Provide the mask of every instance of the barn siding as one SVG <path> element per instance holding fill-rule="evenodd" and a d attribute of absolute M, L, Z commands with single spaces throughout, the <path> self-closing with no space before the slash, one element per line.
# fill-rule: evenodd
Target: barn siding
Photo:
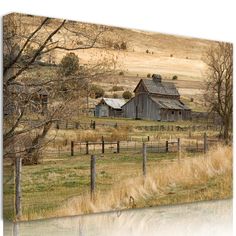
<path fill-rule="evenodd" d="M 104 105 L 100 104 L 102 105 L 97 105 L 95 108 L 95 116 L 98 117 L 108 117 L 109 115 L 109 107 L 106 105 Z"/>
<path fill-rule="evenodd" d="M 123 106 L 124 116 L 124 117 L 131 118 L 147 119 L 154 120 L 160 120 L 160 110 L 158 105 L 150 99 L 150 97 L 146 94 L 139 94 Z"/>
<path fill-rule="evenodd" d="M 131 118 L 135 119 L 136 118 L 140 119 L 168 121 L 189 120 L 191 117 L 191 111 L 189 110 L 184 110 L 164 109 L 159 107 L 147 94 L 141 93 L 136 96 L 123 106 L 123 116 L 127 118 Z"/>

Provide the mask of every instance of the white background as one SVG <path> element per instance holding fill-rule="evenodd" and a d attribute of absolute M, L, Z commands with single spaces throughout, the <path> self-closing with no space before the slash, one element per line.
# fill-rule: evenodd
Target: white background
<path fill-rule="evenodd" d="M 236 8 L 235 0 L 164 0 L 160 1 L 156 0 L 124 0 L 117 1 L 107 0 L 65 0 L 61 1 L 57 0 L 6 0 L 1 0 L 0 5 L 0 13 L 1 17 L 5 14 L 12 12 L 18 12 L 76 20 L 94 23 L 98 23 L 129 28 L 133 28 L 164 33 L 175 34 L 217 40 L 227 41 L 235 43 L 236 37 Z M 0 236 L 2 233 L 2 217 L 1 215 L 0 232 Z M 2 200 L 2 190 L 0 194 Z M 2 211 L 2 203 L 0 208 Z M 2 41 L 2 36 L 0 40 Z M 0 59 L 2 61 L 2 56 Z M 2 33 L 2 24 L 1 31 Z"/>

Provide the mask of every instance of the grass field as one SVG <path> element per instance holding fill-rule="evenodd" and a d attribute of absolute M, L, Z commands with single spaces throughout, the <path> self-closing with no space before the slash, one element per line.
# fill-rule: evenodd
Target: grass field
<path fill-rule="evenodd" d="M 23 213 L 22 220 L 39 219 L 37 218 L 77 214 L 110 210 L 141 207 L 201 200 L 223 198 L 228 198 L 232 195 L 231 148 L 220 148 L 209 155 L 208 160 L 195 154 L 182 154 L 181 166 L 177 161 L 176 153 L 149 153 L 147 165 L 148 175 L 145 183 L 143 183 L 142 172 L 142 154 L 139 152 L 131 154 L 127 153 L 118 154 L 114 153 L 106 154 L 97 157 L 96 196 L 96 202 L 90 202 L 90 155 L 79 155 L 71 158 L 69 155 L 60 156 L 60 159 L 51 157 L 46 157 L 42 164 L 33 166 L 24 166 L 22 173 L 22 199 Z M 12 212 L 13 208 L 12 206 L 14 191 L 12 181 L 4 187 L 4 216 L 9 219 L 13 216 Z M 136 200 L 131 206 L 129 200 L 130 195 Z M 4 173 L 8 173 L 5 166 Z"/>

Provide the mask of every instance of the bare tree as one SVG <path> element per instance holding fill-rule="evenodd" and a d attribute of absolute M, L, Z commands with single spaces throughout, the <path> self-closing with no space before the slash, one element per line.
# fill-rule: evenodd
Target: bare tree
<path fill-rule="evenodd" d="M 84 24 L 70 21 L 53 19 L 49 18 L 28 16 L 20 14 L 11 14 L 3 18 L 3 45 L 4 63 L 3 73 L 4 113 L 4 126 L 3 143 L 5 148 L 4 157 L 14 156 L 12 144 L 19 143 L 18 140 L 28 139 L 25 149 L 18 152 L 24 152 L 24 164 L 38 164 L 38 150 L 45 145 L 45 138 L 53 123 L 58 120 L 70 115 L 69 102 L 83 95 L 83 91 L 87 86 L 89 81 L 112 73 L 115 69 L 115 62 L 117 58 L 112 54 L 112 48 L 109 47 L 111 41 L 116 41 L 117 37 L 112 28 L 107 27 L 100 25 Z M 71 51 L 75 52 L 87 50 L 93 50 L 94 48 L 102 50 L 100 57 L 88 65 L 84 66 L 68 76 L 61 76 L 55 71 L 48 76 L 40 74 L 41 69 L 46 65 L 54 65 L 53 54 L 59 54 L 65 52 Z M 46 93 L 43 91 L 47 91 L 47 111 L 42 111 L 42 97 Z M 62 92 L 61 88 L 66 89 L 67 93 L 63 98 L 59 97 Z M 33 76 L 30 72 L 36 68 L 38 73 Z"/>
<path fill-rule="evenodd" d="M 206 53 L 204 60 L 208 68 L 207 72 L 206 89 L 205 98 L 210 112 L 216 113 L 221 119 L 222 126 L 223 130 L 223 137 L 226 143 L 228 143 L 230 138 L 230 133 L 232 130 L 232 123 L 233 101 L 232 93 L 233 91 L 233 44 L 220 42 L 210 48 Z"/>

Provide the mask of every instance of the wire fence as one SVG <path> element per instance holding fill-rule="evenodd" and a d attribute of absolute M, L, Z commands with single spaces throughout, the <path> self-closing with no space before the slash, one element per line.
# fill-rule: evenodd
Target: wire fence
<path fill-rule="evenodd" d="M 183 152 L 203 152 L 207 149 L 220 143 L 221 143 L 221 140 L 214 138 L 205 138 L 204 136 L 200 138 L 183 138 L 171 139 L 167 140 L 163 139 L 149 141 L 149 136 L 141 141 L 132 140 L 120 141 L 115 141 L 111 142 L 102 140 L 97 142 L 85 141 L 87 142 L 69 141 L 67 140 L 64 145 L 55 145 L 53 148 L 44 150 L 44 155 L 57 157 L 70 156 L 84 155 L 95 154 L 103 154 L 126 153 L 141 153 L 142 151 L 143 143 L 146 143 L 147 153 L 160 153 L 177 152 L 180 150 Z"/>
<path fill-rule="evenodd" d="M 78 122 L 66 120 L 60 120 L 56 122 L 54 122 L 53 127 L 54 129 L 63 130 L 70 130 L 77 129 L 86 130 L 99 128 L 103 127 L 104 128 L 123 128 L 128 126 L 132 126 L 134 128 L 138 130 L 153 131 L 178 131 L 176 132 L 183 131 L 193 131 L 191 132 L 198 131 L 205 131 L 210 130 L 215 131 L 219 131 L 221 130 L 221 126 L 210 123 L 208 124 L 190 125 L 176 125 L 168 124 L 146 125 L 137 125 L 119 122 L 117 122 L 107 121 L 106 123 L 98 122 L 92 120 L 89 122 Z M 29 120 L 31 121 L 22 121 L 22 124 L 32 127 L 36 127 L 40 125 L 42 121 L 33 120 Z"/>

